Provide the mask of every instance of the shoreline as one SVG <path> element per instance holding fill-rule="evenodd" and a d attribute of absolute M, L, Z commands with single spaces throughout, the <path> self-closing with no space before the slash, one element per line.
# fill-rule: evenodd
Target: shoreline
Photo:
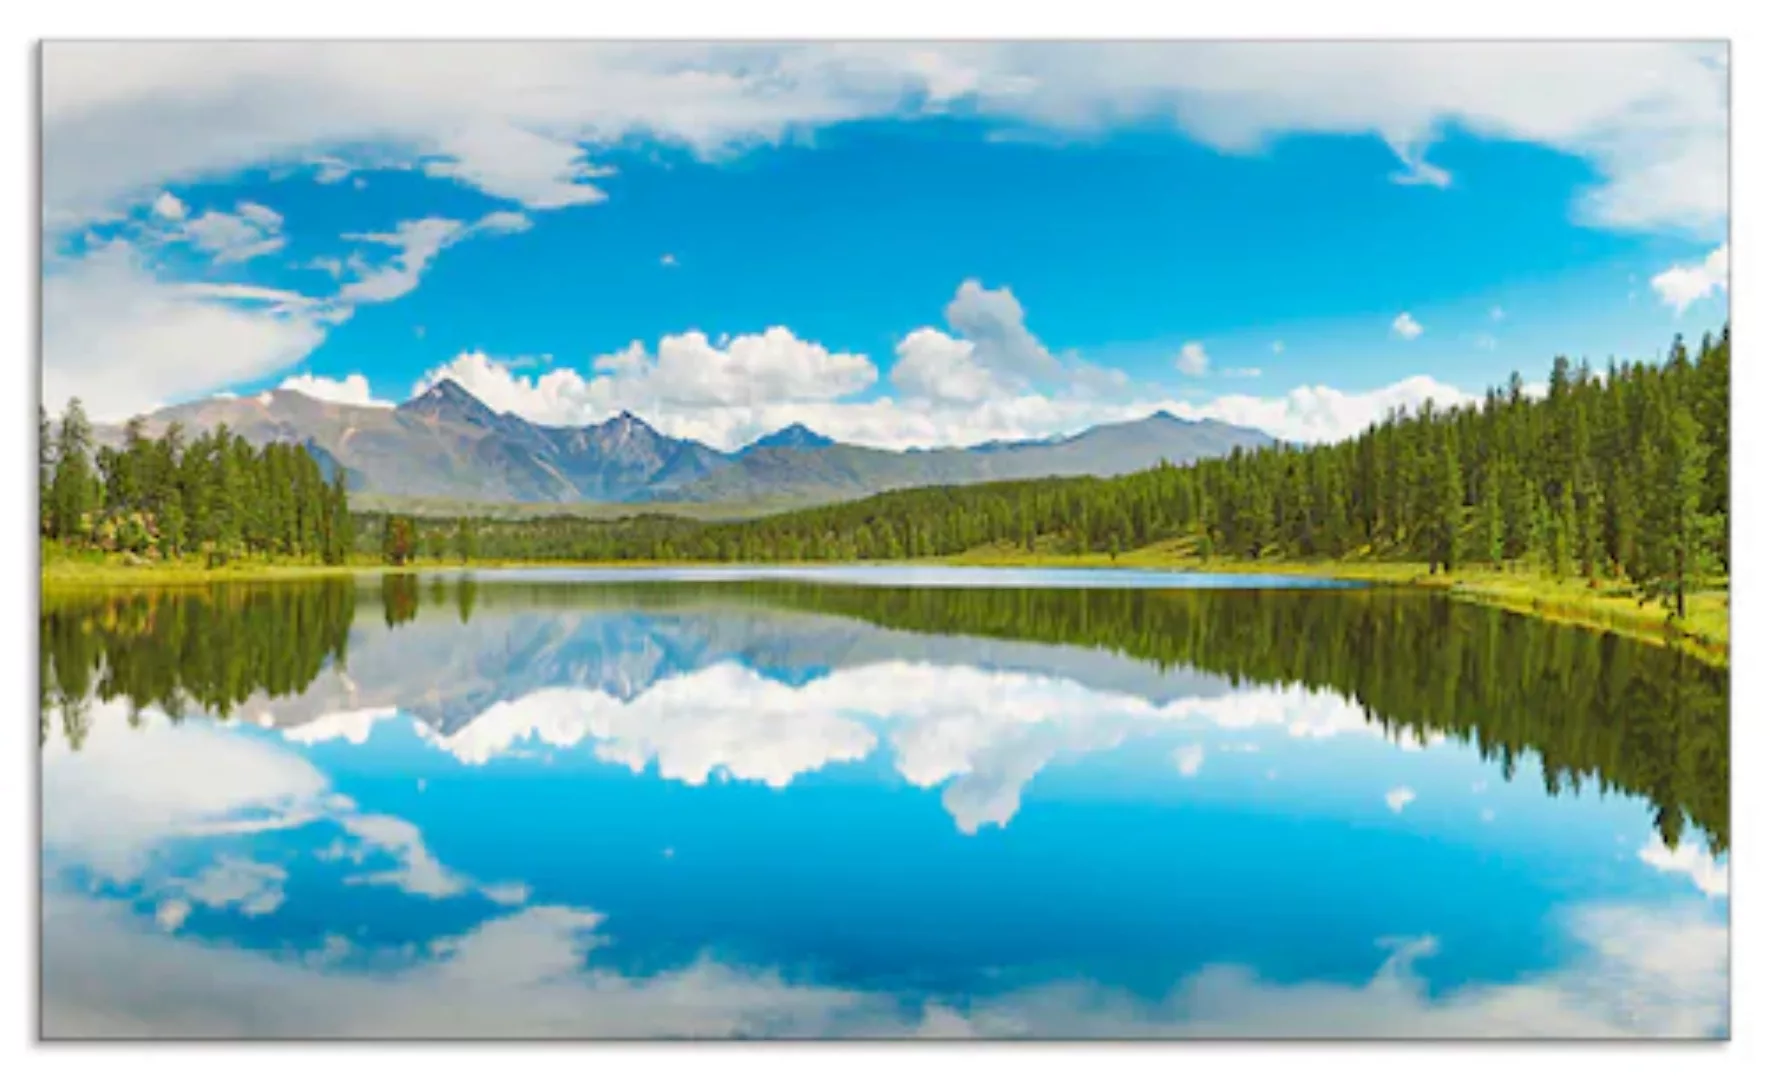
<path fill-rule="evenodd" d="M 1424 563 L 1359 561 L 1274 561 L 1203 559 L 1158 548 L 1127 552 L 1116 558 L 1103 554 L 1074 555 L 1030 554 L 1015 549 L 979 550 L 946 557 L 901 561 L 897 564 L 986 567 L 1157 570 L 1231 575 L 1248 574 L 1322 578 L 1442 591 L 1453 599 L 1677 649 L 1715 667 L 1730 667 L 1729 598 L 1725 590 L 1692 596 L 1689 617 L 1681 624 L 1657 607 L 1644 606 L 1615 586 L 1597 591 L 1575 580 L 1557 582 L 1534 575 L 1467 567 L 1448 573 L 1429 574 Z M 110 561 L 78 562 L 58 560 L 40 565 L 41 589 L 181 588 L 233 582 L 291 581 L 411 573 L 540 568 L 573 569 L 654 569 L 726 565 L 691 561 L 523 561 L 478 559 L 465 563 L 453 560 L 425 560 L 397 568 L 367 561 L 336 566 L 243 562 L 212 569 L 195 563 L 128 565 Z M 802 561 L 759 564 L 777 566 L 826 566 L 832 563 Z"/>
<path fill-rule="evenodd" d="M 1730 667 L 1730 598 L 1726 589 L 1692 595 L 1683 625 L 1661 607 L 1644 606 L 1614 583 L 1598 591 L 1573 578 L 1558 582 L 1537 575 L 1466 566 L 1451 573 L 1430 574 L 1424 562 L 1323 560 L 1311 561 L 1204 559 L 1157 548 L 1127 552 L 1116 558 L 1103 554 L 1057 555 L 982 550 L 942 559 L 943 564 L 987 567 L 1160 569 L 1231 575 L 1252 574 L 1322 578 L 1441 591 L 1455 599 L 1543 620 L 1617 635 L 1659 646 L 1677 649 L 1719 669 Z"/>

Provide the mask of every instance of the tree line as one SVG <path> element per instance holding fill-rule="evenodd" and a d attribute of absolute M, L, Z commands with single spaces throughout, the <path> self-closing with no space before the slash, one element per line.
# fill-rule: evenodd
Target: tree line
<path fill-rule="evenodd" d="M 40 535 L 71 547 L 171 558 L 203 553 L 213 565 L 247 553 L 343 563 L 355 548 L 355 530 L 341 469 L 327 482 L 316 459 L 305 446 L 275 441 L 256 448 L 224 425 L 190 438 L 176 421 L 159 438 L 148 438 L 140 417 L 128 421 L 120 447 L 95 446 L 93 429 L 78 399 L 72 400 L 53 431 L 47 412 L 40 407 Z"/>
<path fill-rule="evenodd" d="M 1687 594 L 1722 580 L 1728 567 L 1730 330 L 1704 336 L 1694 354 L 1677 338 L 1663 363 L 1613 363 L 1602 373 L 1557 357 L 1542 395 L 1528 394 L 1518 374 L 1476 403 L 1393 412 L 1346 442 L 1305 447 L 1284 444 L 1113 478 L 1062 478 L 912 489 L 741 522 L 703 523 L 656 513 L 599 523 L 563 515 L 515 521 L 399 520 L 410 551 L 523 560 L 670 560 L 715 561 L 884 560 L 952 555 L 987 545 L 1014 545 L 1030 553 L 1116 553 L 1167 541 L 1189 541 L 1198 555 L 1244 558 L 1382 558 L 1424 560 L 1432 573 L 1473 564 L 1627 582 L 1642 595 L 1682 614 Z M 384 514 L 369 524 L 396 528 Z"/>

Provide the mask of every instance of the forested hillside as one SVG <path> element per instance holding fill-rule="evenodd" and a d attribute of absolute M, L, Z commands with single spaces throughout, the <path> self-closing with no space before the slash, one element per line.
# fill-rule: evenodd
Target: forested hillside
<path fill-rule="evenodd" d="M 1558 357 L 1541 396 L 1528 396 L 1518 375 L 1476 404 L 1391 416 L 1344 443 L 1304 447 L 1281 445 L 1109 479 L 1077 478 L 921 488 L 742 522 L 698 524 L 660 515 L 602 524 L 564 518 L 475 524 L 414 522 L 413 542 L 420 552 L 445 556 L 465 542 L 484 557 L 603 560 L 646 559 L 729 561 L 889 559 L 951 555 L 989 544 L 1014 544 L 1029 552 L 1117 552 L 1170 540 L 1190 540 L 1200 554 L 1237 557 L 1418 559 L 1437 571 L 1475 562 L 1626 582 L 1681 614 L 1686 593 L 1722 579 L 1727 569 L 1729 524 L 1729 331 L 1690 349 L 1676 340 L 1663 364 L 1615 363 L 1601 374 Z M 385 530 L 375 517 L 364 532 Z"/>
<path fill-rule="evenodd" d="M 140 420 L 130 422 L 120 447 L 94 447 L 91 427 L 78 400 L 72 402 L 54 431 L 40 407 L 40 527 L 42 536 L 65 546 L 168 559 L 203 553 L 213 565 L 244 554 L 281 556 L 340 564 L 354 548 L 353 520 L 348 508 L 343 473 L 335 470 L 329 485 L 316 459 L 302 446 L 275 442 L 256 448 L 223 426 L 186 442 L 182 427 L 174 423 L 157 440 L 146 437 Z"/>

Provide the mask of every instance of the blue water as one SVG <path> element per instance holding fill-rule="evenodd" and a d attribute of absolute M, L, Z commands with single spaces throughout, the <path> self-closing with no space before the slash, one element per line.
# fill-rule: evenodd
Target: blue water
<path fill-rule="evenodd" d="M 1513 772 L 1460 741 L 1391 738 L 1341 691 L 1143 661 L 1111 649 L 890 628 L 845 615 L 696 596 L 684 604 L 495 601 L 494 581 L 556 582 L 564 575 L 527 571 L 489 576 L 471 618 L 434 603 L 398 627 L 360 601 L 347 652 L 298 693 L 257 694 L 229 720 L 151 710 L 131 727 L 126 702 L 94 696 L 81 749 L 52 733 L 43 748 L 44 1026 L 48 1035 L 515 1036 L 1697 1036 L 1726 1033 L 1727 863 L 1695 838 L 1667 851 L 1644 800 L 1592 786 L 1551 796 L 1527 762 Z M 770 572 L 824 582 L 957 587 L 1220 587 L 1199 575 L 1106 571 L 986 571 L 871 567 Z M 710 581 L 756 573 L 726 570 L 570 574 L 576 580 Z"/>
<path fill-rule="evenodd" d="M 478 575 L 489 581 L 572 583 L 786 581 L 921 588 L 991 588 L 1284 589 L 1362 588 L 1359 582 L 1291 575 L 1247 573 L 1219 574 L 1199 572 L 1100 568 L 1003 568 L 880 563 L 876 564 L 847 564 L 763 565 L 727 564 L 665 568 L 527 568 L 503 570 Z"/>

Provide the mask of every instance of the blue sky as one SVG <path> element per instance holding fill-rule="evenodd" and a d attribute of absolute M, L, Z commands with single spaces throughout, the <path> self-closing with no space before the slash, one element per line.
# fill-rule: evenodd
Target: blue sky
<path fill-rule="evenodd" d="M 101 419 L 210 394 L 288 387 L 357 404 L 394 404 L 447 374 L 495 405 L 547 423 L 589 423 L 629 408 L 662 429 L 729 448 L 796 419 L 838 437 L 890 447 L 1043 435 L 1169 408 L 1307 439 L 1345 436 L 1388 407 L 1477 393 L 1515 370 L 1540 381 L 1552 356 L 1648 358 L 1727 319 L 1725 50 L 1652 45 L 755 46 L 192 45 L 182 64 L 168 46 L 55 45 L 45 52 L 44 398 L 52 410 L 77 393 Z"/>

